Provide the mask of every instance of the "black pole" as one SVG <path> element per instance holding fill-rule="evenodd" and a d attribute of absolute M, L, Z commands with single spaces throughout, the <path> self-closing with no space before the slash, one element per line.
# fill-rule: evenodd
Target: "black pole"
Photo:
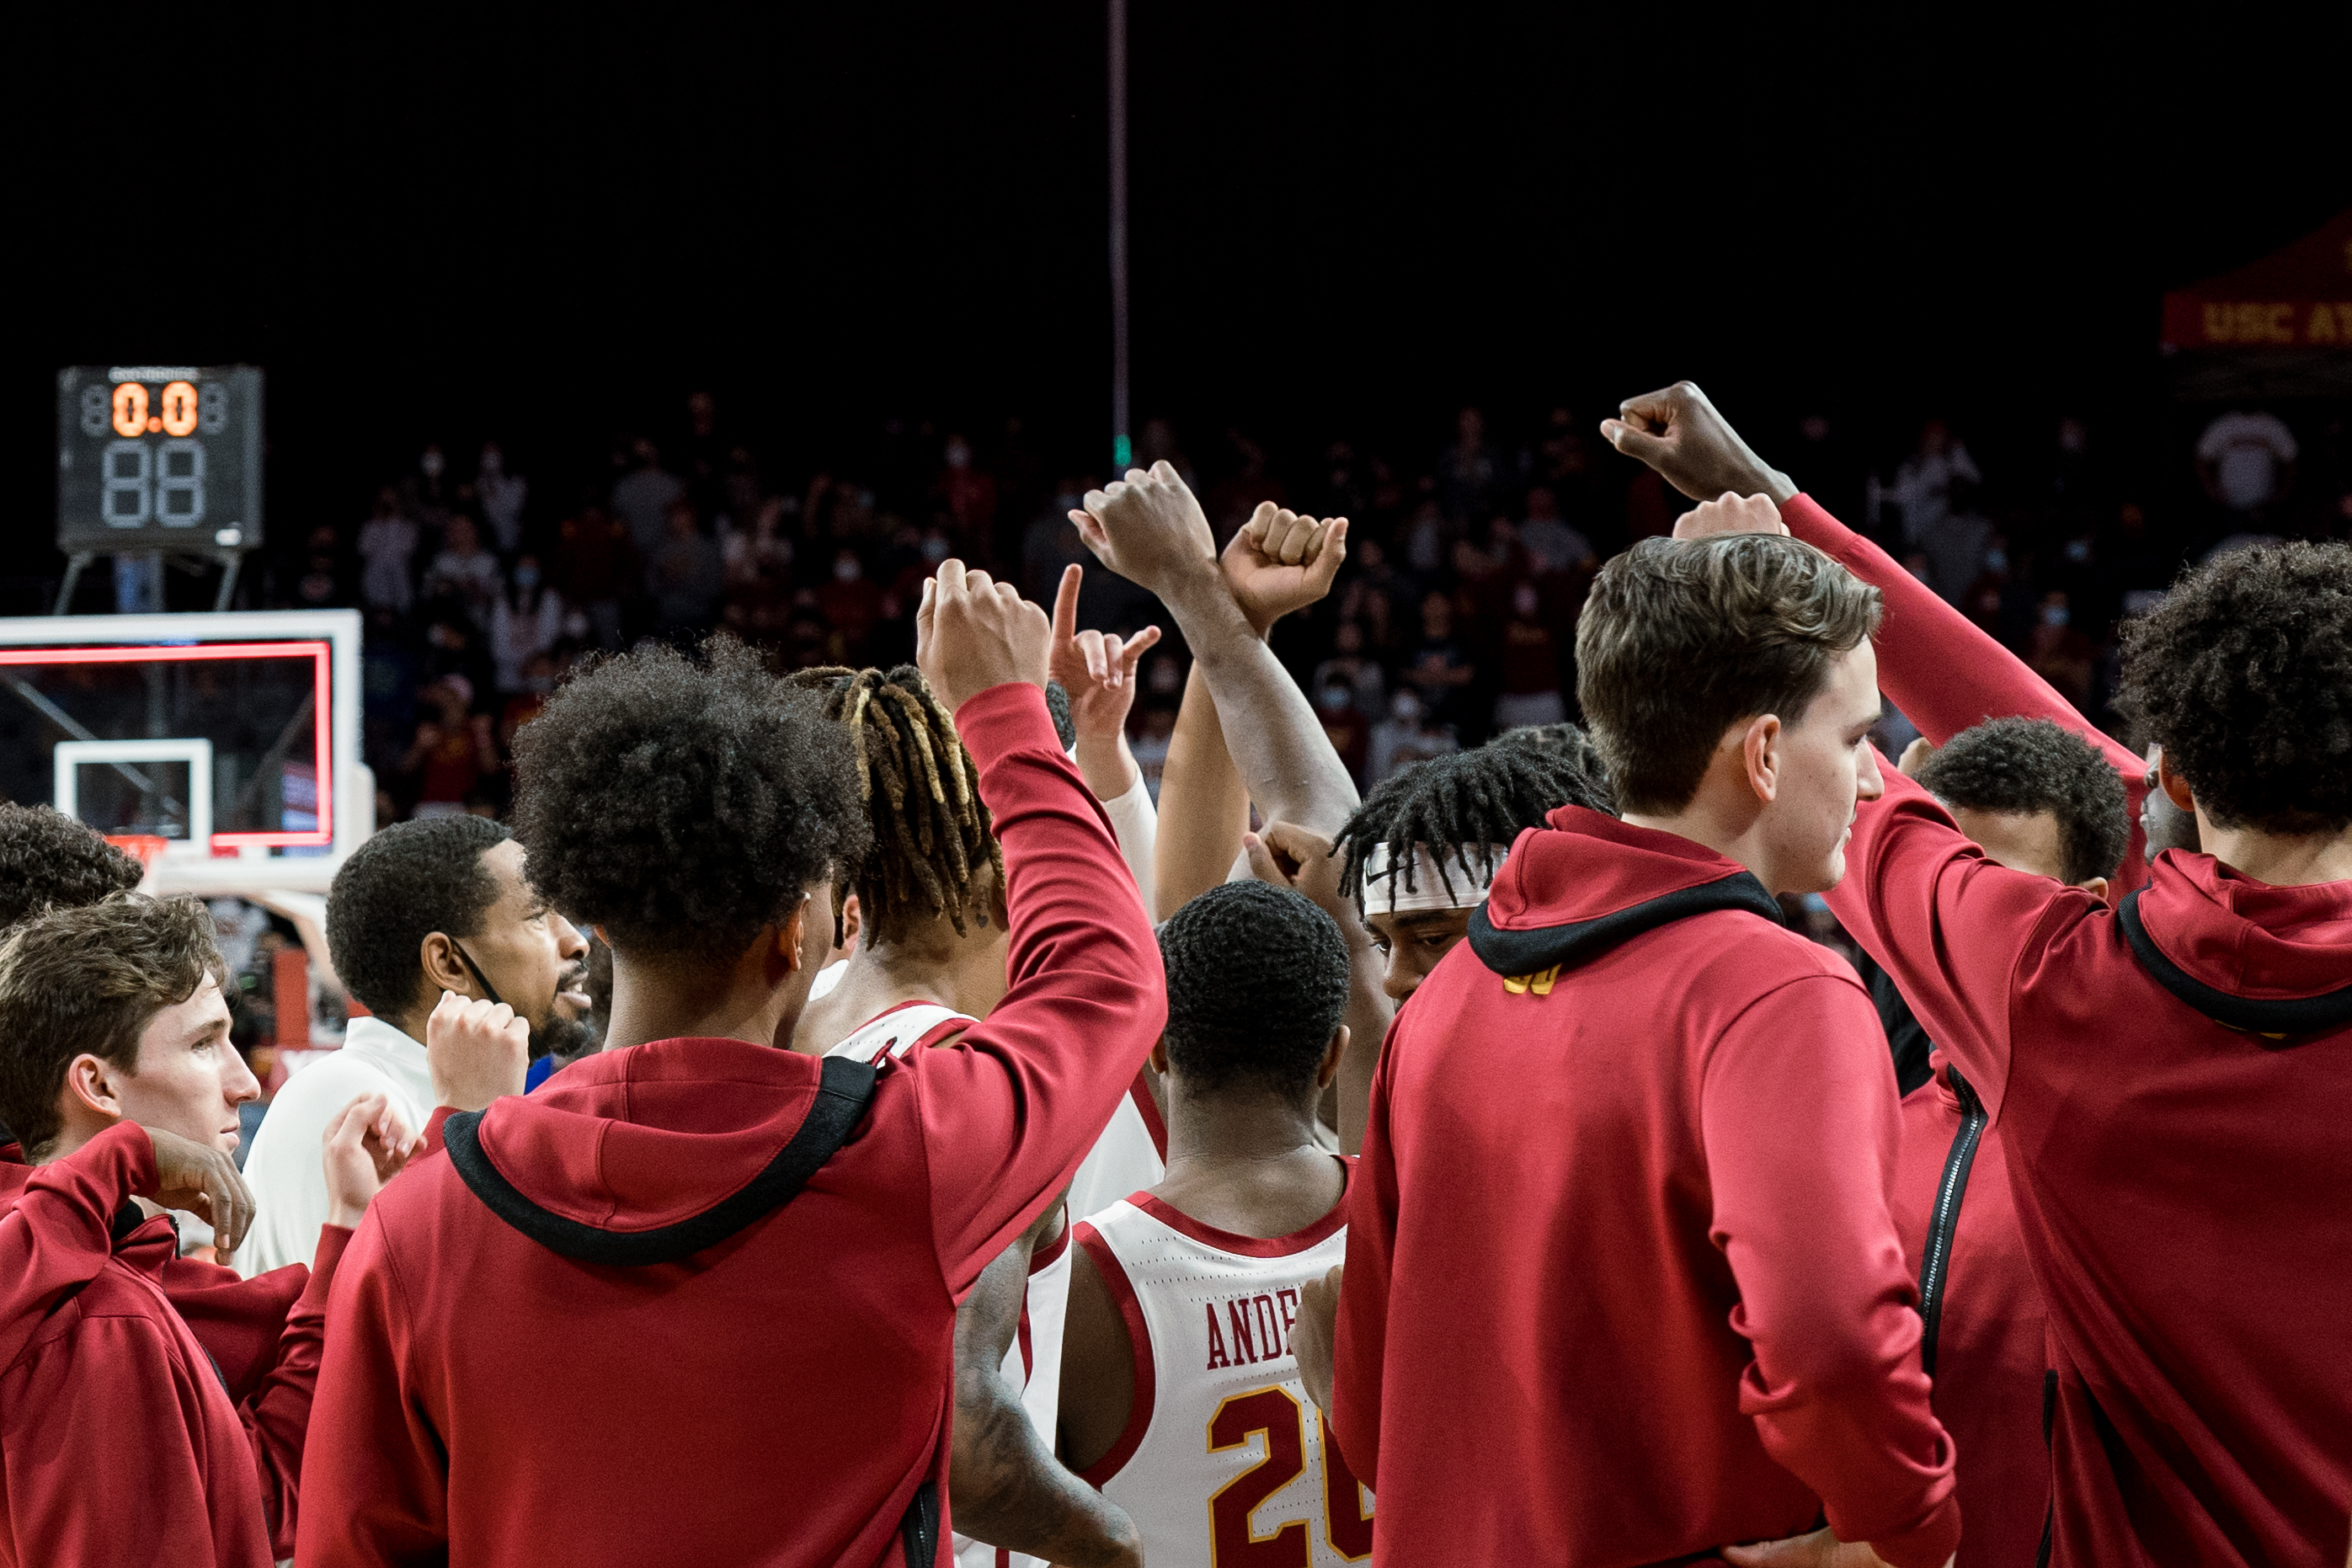
<path fill-rule="evenodd" d="M 1110 187 L 1109 259 L 1111 278 L 1113 351 L 1112 400 L 1112 459 L 1114 473 L 1123 472 L 1132 461 L 1129 386 L 1127 141 L 1127 0 L 1108 0 L 1109 184 Z"/>

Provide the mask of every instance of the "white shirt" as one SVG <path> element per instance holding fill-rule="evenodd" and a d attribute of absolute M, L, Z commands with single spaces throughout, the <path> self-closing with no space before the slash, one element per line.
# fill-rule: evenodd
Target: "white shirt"
<path fill-rule="evenodd" d="M 256 1219 L 233 1261 L 247 1278 L 289 1264 L 310 1262 L 330 1206 L 322 1160 L 323 1140 L 330 1122 L 357 1096 L 383 1092 L 413 1131 L 422 1131 L 436 1103 L 425 1046 L 378 1017 L 352 1018 L 342 1047 L 296 1073 L 278 1091 L 253 1140 L 244 1173 L 256 1203 Z"/>

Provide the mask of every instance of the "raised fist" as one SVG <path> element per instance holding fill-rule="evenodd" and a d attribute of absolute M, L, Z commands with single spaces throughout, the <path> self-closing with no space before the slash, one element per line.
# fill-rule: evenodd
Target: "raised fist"
<path fill-rule="evenodd" d="M 1672 533 L 1676 540 L 1695 540 L 1727 534 L 1763 533 L 1785 535 L 1790 533 L 1770 497 L 1763 494 L 1742 496 L 1727 492 L 1714 500 L 1705 501 L 1677 520 Z"/>
<path fill-rule="evenodd" d="M 465 998 L 446 990 L 427 1021 L 425 1046 L 436 1104 L 465 1111 L 481 1111 L 499 1096 L 523 1093 L 529 1063 L 529 1025 L 506 1004 Z"/>
<path fill-rule="evenodd" d="M 1601 431 L 1621 453 L 1641 459 L 1692 500 L 1702 500 L 1729 492 L 1743 495 L 1763 494 L 1780 503 L 1799 493 L 1788 477 L 1772 469 L 1747 446 L 1696 384 L 1686 381 L 1622 403 L 1620 418 L 1601 421 Z"/>
<path fill-rule="evenodd" d="M 1171 465 L 1162 459 L 1149 471 L 1130 468 L 1123 479 L 1086 494 L 1082 509 L 1069 512 L 1087 547 L 1104 565 L 1166 599 L 1188 574 L 1215 569 L 1217 555 L 1209 524 L 1194 497 Z"/>
<path fill-rule="evenodd" d="M 1219 565 L 1227 586 L 1256 631 L 1262 636 L 1277 618 L 1317 603 L 1328 594 L 1335 575 L 1346 555 L 1347 518 L 1319 521 L 1264 501 L 1220 556 Z"/>
<path fill-rule="evenodd" d="M 917 616 L 918 665 L 935 693 L 950 711 L 982 690 L 1017 680 L 1044 688 L 1047 676 L 1053 629 L 1043 610 L 1023 600 L 1012 585 L 996 582 L 985 572 L 968 571 L 960 560 L 943 561 L 934 577 L 926 581 Z"/>

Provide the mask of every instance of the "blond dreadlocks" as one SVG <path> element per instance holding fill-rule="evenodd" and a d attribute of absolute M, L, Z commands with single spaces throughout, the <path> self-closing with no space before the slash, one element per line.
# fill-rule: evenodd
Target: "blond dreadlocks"
<path fill-rule="evenodd" d="M 888 670 L 822 668 L 795 672 L 787 683 L 822 695 L 826 717 L 845 727 L 853 739 L 860 792 L 872 829 L 872 847 L 845 882 L 857 892 L 867 928 L 881 943 L 904 940 L 921 919 L 946 917 L 961 936 L 982 862 L 992 868 L 1002 889 L 1005 870 L 988 810 L 978 795 L 975 765 L 945 711 L 917 668 L 903 665 Z"/>

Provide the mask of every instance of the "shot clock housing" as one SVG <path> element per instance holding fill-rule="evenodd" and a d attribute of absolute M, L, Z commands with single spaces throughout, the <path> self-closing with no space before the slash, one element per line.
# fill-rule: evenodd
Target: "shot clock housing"
<path fill-rule="evenodd" d="M 69 555 L 162 552 L 236 555 L 259 544 L 263 537 L 262 484 L 263 374 L 256 366 L 72 366 L 58 372 L 58 547 Z"/>

